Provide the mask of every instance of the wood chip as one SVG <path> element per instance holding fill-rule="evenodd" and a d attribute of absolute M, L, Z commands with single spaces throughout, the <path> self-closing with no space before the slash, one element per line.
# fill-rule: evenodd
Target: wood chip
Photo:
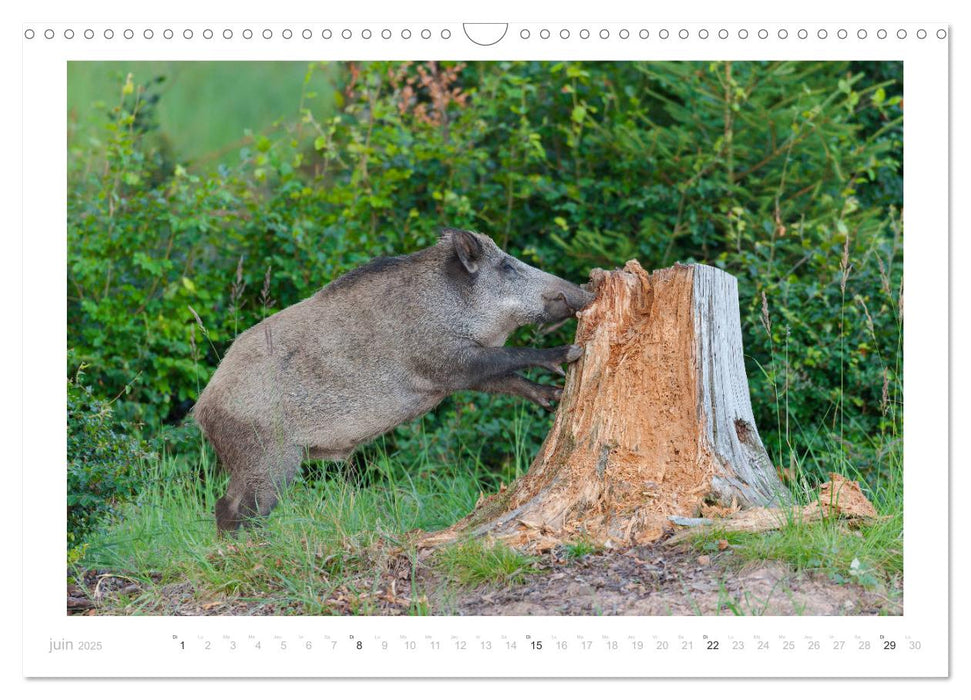
<path fill-rule="evenodd" d="M 726 518 L 685 518 L 673 516 L 669 519 L 675 524 L 687 528 L 668 540 L 669 544 L 677 543 L 695 535 L 713 530 L 735 532 L 761 532 L 780 528 L 790 523 L 810 523 L 834 516 L 846 519 L 852 525 L 877 518 L 877 511 L 870 501 L 864 496 L 858 483 L 831 472 L 830 480 L 819 487 L 817 501 L 803 507 L 781 508 L 752 508 L 739 511 Z"/>

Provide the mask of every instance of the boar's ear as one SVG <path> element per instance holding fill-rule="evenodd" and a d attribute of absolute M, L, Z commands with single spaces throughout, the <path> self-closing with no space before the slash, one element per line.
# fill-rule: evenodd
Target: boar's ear
<path fill-rule="evenodd" d="M 483 253 L 483 249 L 481 244 L 473 233 L 461 230 L 451 230 L 450 233 L 454 249 L 459 259 L 467 271 L 471 274 L 477 273 L 479 260 Z"/>

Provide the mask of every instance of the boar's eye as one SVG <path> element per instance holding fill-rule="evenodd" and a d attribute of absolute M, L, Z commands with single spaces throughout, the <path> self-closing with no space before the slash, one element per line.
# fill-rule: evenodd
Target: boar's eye
<path fill-rule="evenodd" d="M 516 269 L 510 260 L 507 259 L 502 262 L 501 267 L 501 271 L 508 273 L 515 273 Z"/>

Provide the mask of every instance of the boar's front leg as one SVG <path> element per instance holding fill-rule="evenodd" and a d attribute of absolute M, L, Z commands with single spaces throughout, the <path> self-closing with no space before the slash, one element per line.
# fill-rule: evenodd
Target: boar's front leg
<path fill-rule="evenodd" d="M 565 377 L 561 364 L 574 363 L 582 354 L 582 350 L 577 344 L 552 348 L 502 347 L 475 346 L 468 348 L 456 358 L 457 366 L 453 369 L 449 380 L 455 390 L 472 389 L 529 367 L 541 367 Z"/>
<path fill-rule="evenodd" d="M 473 387 L 471 389 L 491 393 L 497 393 L 513 395 L 525 398 L 548 410 L 553 410 L 553 403 L 562 397 L 562 388 L 554 386 L 536 383 L 518 374 L 511 374 L 487 380 Z"/>

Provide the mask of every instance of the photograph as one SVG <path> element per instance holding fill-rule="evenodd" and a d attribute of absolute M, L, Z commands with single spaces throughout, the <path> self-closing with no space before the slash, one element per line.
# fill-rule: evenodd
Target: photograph
<path fill-rule="evenodd" d="M 67 147 L 66 256 L 66 616 L 904 616 L 903 336 L 904 62 L 900 60 L 623 60 L 66 61 Z"/>

